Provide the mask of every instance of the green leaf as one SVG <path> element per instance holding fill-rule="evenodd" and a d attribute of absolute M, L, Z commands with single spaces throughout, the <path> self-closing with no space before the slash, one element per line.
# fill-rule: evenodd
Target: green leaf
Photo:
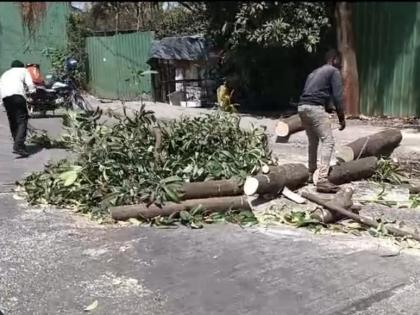
<path fill-rule="evenodd" d="M 193 171 L 194 167 L 193 165 L 189 164 L 185 169 L 184 167 L 183 173 L 191 173 Z"/>
<path fill-rule="evenodd" d="M 351 222 L 347 223 L 343 222 L 341 223 L 348 228 L 353 229 L 362 229 L 363 227 L 360 223 L 356 222 Z"/>
<path fill-rule="evenodd" d="M 190 222 L 192 218 L 192 217 L 188 211 L 182 210 L 180 213 L 180 217 L 182 221 L 186 222 Z"/>
<path fill-rule="evenodd" d="M 180 182 L 183 180 L 180 177 L 176 176 L 173 176 L 166 178 L 160 181 L 163 184 L 167 184 L 176 182 Z"/>
<path fill-rule="evenodd" d="M 170 199 L 171 200 L 178 203 L 179 201 L 180 203 L 180 199 L 177 193 L 170 188 L 166 186 L 163 186 L 163 188 L 165 191 L 167 195 Z"/>
<path fill-rule="evenodd" d="M 142 76 L 154 74 L 158 74 L 158 71 L 152 70 L 145 70 L 147 71 L 143 71 L 139 74 Z"/>
<path fill-rule="evenodd" d="M 78 176 L 78 172 L 74 170 L 70 171 L 68 171 L 61 174 L 60 174 L 59 178 L 64 182 L 64 186 L 67 187 L 73 185 L 75 181 L 76 181 Z"/>
<path fill-rule="evenodd" d="M 199 229 L 203 228 L 203 224 L 201 223 L 192 222 L 190 225 L 191 228 L 194 229 Z"/>
<path fill-rule="evenodd" d="M 194 216 L 200 214 L 202 214 L 204 209 L 202 205 L 201 204 L 197 206 L 190 210 L 191 215 Z"/>
<path fill-rule="evenodd" d="M 85 312 L 89 312 L 92 311 L 97 308 L 98 304 L 98 301 L 96 300 L 84 309 Z"/>

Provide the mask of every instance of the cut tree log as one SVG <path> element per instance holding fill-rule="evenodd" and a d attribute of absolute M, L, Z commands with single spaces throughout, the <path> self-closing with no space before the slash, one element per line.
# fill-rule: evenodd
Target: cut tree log
<path fill-rule="evenodd" d="M 420 194 L 420 181 L 415 179 L 410 179 L 409 178 L 408 183 L 403 183 L 401 186 L 405 188 L 408 188 L 411 195 Z"/>
<path fill-rule="evenodd" d="M 261 168 L 261 172 L 264 174 L 268 174 L 270 171 L 270 169 L 268 165 L 264 164 Z"/>
<path fill-rule="evenodd" d="M 393 151 L 400 143 L 402 139 L 402 135 L 400 130 L 396 129 L 387 129 L 372 135 L 365 137 L 360 138 L 344 146 L 337 148 L 336 153 L 336 157 L 338 161 L 343 162 L 347 162 L 352 160 L 356 160 L 360 158 L 371 156 L 375 156 L 377 157 L 390 155 Z"/>
<path fill-rule="evenodd" d="M 303 164 L 297 163 L 291 163 L 289 164 L 285 164 L 278 166 L 274 166 L 270 167 L 270 172 L 279 172 L 285 176 L 286 187 L 293 191 L 302 187 L 306 185 L 309 178 L 309 171 L 307 167 Z"/>
<path fill-rule="evenodd" d="M 377 228 L 380 224 L 375 220 L 361 216 L 346 209 L 334 203 L 330 202 L 326 202 L 320 197 L 316 195 L 307 192 L 303 192 L 302 196 L 310 201 L 322 206 L 332 211 L 337 212 L 362 224 L 372 227 Z M 385 229 L 390 233 L 394 235 L 403 237 L 408 236 L 420 242 L 420 235 L 393 227 L 394 226 L 384 225 Z"/>
<path fill-rule="evenodd" d="M 184 183 L 180 191 L 183 200 L 205 198 L 215 197 L 232 196 L 240 195 L 243 193 L 242 186 L 238 181 L 232 179 L 230 180 L 219 180 L 199 182 Z"/>
<path fill-rule="evenodd" d="M 304 130 L 301 120 L 298 114 L 289 117 L 281 120 L 277 123 L 276 127 L 275 132 L 278 137 L 283 138 L 287 137 L 294 133 Z"/>
<path fill-rule="evenodd" d="M 285 177 L 279 173 L 275 172 L 271 172 L 267 174 L 259 174 L 255 176 L 247 178 L 244 185 L 244 194 L 250 196 L 258 193 L 259 195 L 265 194 L 276 195 L 280 193 L 285 186 Z"/>
<path fill-rule="evenodd" d="M 303 198 L 298 194 L 293 192 L 289 189 L 286 187 L 284 187 L 282 193 L 283 196 L 292 201 L 298 204 L 303 204 L 307 201 Z"/>
<path fill-rule="evenodd" d="M 353 189 L 349 188 L 345 188 L 347 189 L 341 190 L 337 193 L 333 199 L 324 199 L 324 203 L 331 203 L 336 205 L 348 210 L 353 206 L 352 195 L 353 197 Z M 311 214 L 311 218 L 313 218 L 327 224 L 336 222 L 344 218 L 343 214 L 323 208 L 318 208 Z"/>
<path fill-rule="evenodd" d="M 162 148 L 162 133 L 160 128 L 158 127 L 154 127 L 153 130 L 153 132 L 155 136 L 155 140 L 154 157 L 156 162 L 158 163 L 162 163 L 162 158 L 161 154 Z"/>
<path fill-rule="evenodd" d="M 273 166 L 269 167 L 270 172 L 267 174 L 259 174 L 255 176 L 251 176 L 246 179 L 244 186 L 244 193 L 249 196 L 256 194 L 280 194 L 284 187 L 286 187 L 292 190 L 298 189 L 306 184 L 309 177 L 309 173 L 307 167 L 302 164 L 286 164 L 279 166 Z"/>
<path fill-rule="evenodd" d="M 357 160 L 351 161 L 338 165 L 332 167 L 330 171 L 328 176 L 328 180 L 333 184 L 340 185 L 351 182 L 369 178 L 373 176 L 377 168 L 378 160 L 376 157 L 368 157 Z M 313 177 L 313 182 L 316 184 L 318 181 L 319 174 L 319 170 L 315 170 Z"/>
<path fill-rule="evenodd" d="M 149 206 L 142 204 L 123 206 L 114 207 L 110 209 L 112 218 L 119 221 L 124 221 L 131 218 L 140 219 L 151 219 L 158 216 L 169 216 L 184 210 L 190 210 L 200 206 L 205 210 L 209 212 L 223 212 L 231 209 L 242 210 L 251 210 L 251 209 L 246 196 L 235 196 L 233 197 L 225 197 L 187 200 L 177 203 L 169 202 L 159 207 L 153 204 Z"/>

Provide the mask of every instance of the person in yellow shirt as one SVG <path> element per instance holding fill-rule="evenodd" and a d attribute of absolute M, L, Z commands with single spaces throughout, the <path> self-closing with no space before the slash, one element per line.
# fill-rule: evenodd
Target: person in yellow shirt
<path fill-rule="evenodd" d="M 221 110 L 229 112 L 237 112 L 236 108 L 237 104 L 232 104 L 232 98 L 234 91 L 233 89 L 231 90 L 226 79 L 224 82 L 217 90 L 217 103 Z"/>

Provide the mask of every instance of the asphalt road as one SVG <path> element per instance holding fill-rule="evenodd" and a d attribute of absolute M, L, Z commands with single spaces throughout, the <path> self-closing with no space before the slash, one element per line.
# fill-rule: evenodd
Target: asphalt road
<path fill-rule="evenodd" d="M 58 150 L 41 150 L 27 159 L 15 159 L 11 152 L 11 144 L 5 116 L 1 110 L 0 115 L 0 223 L 0 310 L 6 315 L 35 314 L 84 314 L 84 308 L 94 302 L 99 304 L 90 314 L 172 314 L 176 315 L 241 314 L 275 315 L 338 314 L 420 314 L 419 256 L 403 252 L 398 255 L 380 240 L 366 237 L 315 235 L 307 231 L 283 227 L 266 229 L 258 228 L 243 229 L 232 225 L 216 225 L 197 230 L 182 228 L 171 230 L 112 225 L 99 225 L 77 214 L 52 208 L 46 209 L 31 208 L 22 200 L 15 199 L 10 191 L 10 184 L 31 171 L 39 169 L 50 159 L 56 159 L 66 154 Z M 57 134 L 60 128 L 60 119 L 31 120 L 32 125 Z"/>

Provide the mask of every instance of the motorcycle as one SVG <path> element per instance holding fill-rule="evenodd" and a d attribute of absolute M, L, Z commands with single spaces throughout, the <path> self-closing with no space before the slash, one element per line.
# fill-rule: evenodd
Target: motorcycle
<path fill-rule="evenodd" d="M 65 74 L 59 77 L 54 77 L 51 75 L 46 75 L 47 82 L 33 80 L 35 84 L 36 91 L 28 97 L 27 104 L 28 102 L 28 108 L 30 113 L 39 112 L 45 117 L 47 111 L 54 111 L 60 108 L 64 108 L 68 110 L 79 110 L 89 111 L 93 109 L 88 102 L 84 99 L 75 83 L 74 79 L 72 77 L 73 71 L 75 70 L 77 63 L 74 59 L 66 60 L 65 70 L 66 68 Z M 26 66 L 27 68 L 35 66 L 31 64 Z"/>

